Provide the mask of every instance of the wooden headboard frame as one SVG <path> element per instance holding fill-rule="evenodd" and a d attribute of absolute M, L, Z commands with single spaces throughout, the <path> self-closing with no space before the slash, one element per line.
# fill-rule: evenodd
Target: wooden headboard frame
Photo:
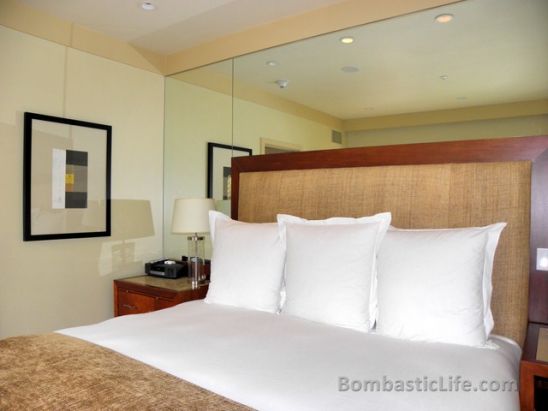
<path fill-rule="evenodd" d="M 364 167 L 395 165 L 408 165 L 520 161 L 532 161 L 531 203 L 530 254 L 529 299 L 528 316 L 530 322 L 548 323 L 548 272 L 536 271 L 536 248 L 548 248 L 548 136 L 529 137 L 413 144 L 328 150 L 278 154 L 232 158 L 232 191 L 231 210 L 232 218 L 238 219 L 239 182 L 241 173 L 261 171 L 296 170 L 328 168 Z"/>

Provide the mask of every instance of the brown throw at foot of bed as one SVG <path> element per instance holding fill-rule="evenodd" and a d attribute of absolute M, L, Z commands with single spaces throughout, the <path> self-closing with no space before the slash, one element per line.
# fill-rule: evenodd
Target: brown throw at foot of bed
<path fill-rule="evenodd" d="M 46 410 L 119 409 L 164 410 L 247 410 L 244 406 L 149 366 L 105 348 L 77 339 L 57 334 L 17 337 L 0 340 L 0 410 L 18 410 L 41 409 Z"/>

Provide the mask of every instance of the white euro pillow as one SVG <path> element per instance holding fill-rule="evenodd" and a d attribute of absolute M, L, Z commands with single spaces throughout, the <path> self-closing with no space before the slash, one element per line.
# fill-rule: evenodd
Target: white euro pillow
<path fill-rule="evenodd" d="M 285 301 L 280 313 L 338 326 L 364 331 L 369 331 L 374 322 L 376 306 L 375 297 L 375 277 L 376 253 L 390 223 L 391 213 L 382 213 L 374 216 L 359 218 L 333 218 L 325 220 L 306 220 L 298 217 L 286 215 L 278 215 L 281 237 L 286 247 L 285 286 Z"/>
<path fill-rule="evenodd" d="M 210 231 L 213 247 L 211 262 L 211 280 L 205 302 L 228 305 L 274 313 L 279 310 L 280 300 L 280 291 L 283 273 L 285 253 L 276 223 L 265 223 L 261 224 L 238 222 L 217 211 L 209 211 Z"/>
<path fill-rule="evenodd" d="M 377 333 L 405 339 L 479 346 L 484 345 L 494 325 L 490 304 L 492 289 L 492 273 L 494 256 L 499 237 L 507 223 L 498 223 L 484 227 L 422 230 L 389 229 L 381 246 L 378 257 L 378 306 Z"/>

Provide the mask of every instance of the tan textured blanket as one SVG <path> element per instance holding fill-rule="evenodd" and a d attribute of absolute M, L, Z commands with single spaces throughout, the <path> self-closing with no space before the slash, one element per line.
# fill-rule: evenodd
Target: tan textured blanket
<path fill-rule="evenodd" d="M 114 410 L 118 409 L 129 410 L 243 410 L 248 408 L 149 366 L 105 348 L 70 337 L 57 334 L 17 337 L 0 340 L 0 410 Z"/>

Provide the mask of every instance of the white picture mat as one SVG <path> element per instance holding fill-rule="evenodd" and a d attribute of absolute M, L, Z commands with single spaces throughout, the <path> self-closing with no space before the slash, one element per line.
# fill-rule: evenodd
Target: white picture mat
<path fill-rule="evenodd" d="M 107 132 L 101 129 L 78 126 L 33 119 L 32 128 L 31 203 L 31 235 L 78 233 L 85 232 L 101 232 L 106 231 L 106 197 L 107 149 Z M 76 209 L 52 208 L 53 181 L 52 177 L 54 149 L 63 151 L 72 150 L 88 152 L 87 208 Z"/>
<path fill-rule="evenodd" d="M 54 148 L 52 151 L 52 209 L 65 209 L 65 204 L 66 193 L 65 189 L 66 161 L 66 150 L 62 150 Z"/>

